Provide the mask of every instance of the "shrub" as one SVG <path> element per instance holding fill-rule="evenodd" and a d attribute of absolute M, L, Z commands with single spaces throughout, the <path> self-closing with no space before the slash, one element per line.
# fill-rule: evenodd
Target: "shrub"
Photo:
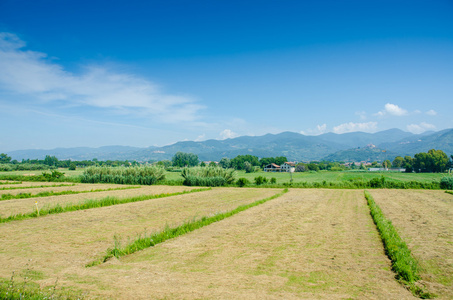
<path fill-rule="evenodd" d="M 250 181 L 248 179 L 244 178 L 239 178 L 236 183 L 237 186 L 242 187 L 250 183 Z"/>
<path fill-rule="evenodd" d="M 270 179 L 270 183 L 272 184 L 276 184 L 277 181 L 275 177 L 273 177 Z"/>
<path fill-rule="evenodd" d="M 224 169 L 220 167 L 209 166 L 205 167 L 193 167 L 189 168 L 187 167 L 182 170 L 181 174 L 184 179 L 183 185 L 194 186 L 223 186 L 234 183 L 235 178 L 235 173 L 234 169 Z"/>
<path fill-rule="evenodd" d="M 132 184 L 151 185 L 156 183 L 156 182 L 165 178 L 164 169 L 160 167 L 152 166 L 141 166 L 139 167 L 90 167 L 86 169 L 81 176 L 81 182 L 86 183 L 100 183 Z"/>
<path fill-rule="evenodd" d="M 385 177 L 381 176 L 381 178 L 372 178 L 369 182 L 370 187 L 375 188 L 383 188 L 385 185 Z"/>
<path fill-rule="evenodd" d="M 453 177 L 443 177 L 440 181 L 440 188 L 442 189 L 453 190 Z"/>
<path fill-rule="evenodd" d="M 267 178 L 262 176 L 259 176 L 254 178 L 255 182 L 256 185 L 260 185 L 266 183 L 267 183 Z"/>
<path fill-rule="evenodd" d="M 76 164 L 74 163 L 72 163 L 70 164 L 68 169 L 71 170 L 76 170 Z"/>

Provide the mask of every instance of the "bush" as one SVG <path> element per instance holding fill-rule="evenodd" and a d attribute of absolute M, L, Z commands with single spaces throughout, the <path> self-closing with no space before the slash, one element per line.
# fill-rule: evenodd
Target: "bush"
<path fill-rule="evenodd" d="M 76 170 L 76 164 L 74 163 L 72 163 L 70 164 L 68 169 L 71 170 Z"/>
<path fill-rule="evenodd" d="M 270 179 L 270 183 L 272 184 L 276 184 L 277 181 L 275 177 L 273 177 Z"/>
<path fill-rule="evenodd" d="M 442 189 L 453 190 L 453 177 L 443 177 L 440 181 L 440 188 Z"/>
<path fill-rule="evenodd" d="M 183 185 L 194 186 L 223 186 L 234 183 L 235 177 L 235 173 L 234 169 L 224 169 L 220 167 L 209 166 L 205 167 L 195 167 L 189 168 L 187 167 L 182 170 L 181 174 L 184 179 Z"/>
<path fill-rule="evenodd" d="M 139 167 L 90 167 L 86 169 L 81 176 L 81 183 L 105 183 L 128 184 L 132 184 L 151 185 L 156 183 L 156 182 L 165 178 L 164 169 L 160 167 L 150 166 L 143 166 Z"/>
<path fill-rule="evenodd" d="M 259 176 L 254 178 L 255 182 L 256 185 L 260 185 L 266 183 L 267 183 L 267 178 L 262 176 Z"/>
<path fill-rule="evenodd" d="M 247 185 L 251 182 L 248 179 L 244 178 L 239 178 L 236 183 L 237 186 L 242 187 Z"/>

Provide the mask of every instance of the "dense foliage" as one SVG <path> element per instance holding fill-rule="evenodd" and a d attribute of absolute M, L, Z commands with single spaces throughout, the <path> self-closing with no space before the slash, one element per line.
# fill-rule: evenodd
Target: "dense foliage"
<path fill-rule="evenodd" d="M 192 153 L 188 153 L 178 152 L 173 156 L 172 161 L 173 166 L 182 167 L 184 167 L 197 166 L 199 162 L 198 156 Z"/>
<path fill-rule="evenodd" d="M 209 166 L 207 167 L 200 167 L 184 168 L 181 173 L 184 179 L 183 184 L 189 186 L 223 186 L 231 184 L 234 182 L 236 173 L 234 169 L 225 169 L 218 167 Z"/>
<path fill-rule="evenodd" d="M 449 176 L 450 177 L 443 177 L 440 182 L 440 188 L 442 189 L 453 190 L 453 177 Z"/>
<path fill-rule="evenodd" d="M 105 183 L 128 184 L 132 184 L 151 185 L 156 183 L 156 182 L 165 178 L 164 169 L 156 166 L 141 166 L 139 167 L 92 167 L 86 168 L 81 176 L 81 182 L 86 183 Z"/>

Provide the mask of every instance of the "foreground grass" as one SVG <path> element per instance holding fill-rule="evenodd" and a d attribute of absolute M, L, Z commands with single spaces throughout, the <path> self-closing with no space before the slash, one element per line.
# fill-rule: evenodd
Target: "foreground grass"
<path fill-rule="evenodd" d="M 98 192 L 107 191 L 121 190 L 132 189 L 141 188 L 138 186 L 133 186 L 131 187 L 121 187 L 117 188 L 101 189 L 95 189 L 84 191 L 64 191 L 60 192 L 46 191 L 35 194 L 27 193 L 20 193 L 15 195 L 9 194 L 2 194 L 0 200 L 0 201 L 5 200 L 18 199 L 35 198 L 52 196 L 67 195 L 86 193 Z"/>
<path fill-rule="evenodd" d="M 108 260 L 113 257 L 119 258 L 147 248 L 152 247 L 167 240 L 180 236 L 213 223 L 217 222 L 253 207 L 279 197 L 288 192 L 288 189 L 284 189 L 283 191 L 270 197 L 247 204 L 238 206 L 238 207 L 228 212 L 220 213 L 210 217 L 206 217 L 206 216 L 196 220 L 186 222 L 179 226 L 171 228 L 167 226 L 162 231 L 154 233 L 149 236 L 140 236 L 134 241 L 122 248 L 116 237 L 113 249 L 108 249 L 105 256 L 86 265 L 88 267 L 98 265 Z"/>
<path fill-rule="evenodd" d="M 55 214 L 88 209 L 97 208 L 116 205 L 121 204 L 144 201 L 152 199 L 161 198 L 179 195 L 197 192 L 210 190 L 210 188 L 203 188 L 201 189 L 194 189 L 187 191 L 172 193 L 166 193 L 147 195 L 142 195 L 133 197 L 125 198 L 121 198 L 108 196 L 99 200 L 92 200 L 92 199 L 84 201 L 83 202 L 74 204 L 70 203 L 65 206 L 61 206 L 58 204 L 52 207 L 45 207 L 38 211 L 13 215 L 5 218 L 0 218 L 0 223 L 4 223 L 17 220 L 21 220 L 40 217 L 46 215 Z"/>
<path fill-rule="evenodd" d="M 12 187 L 4 187 L 0 188 L 0 190 L 8 190 L 25 189 L 41 188 L 54 187 L 61 187 L 74 186 L 77 184 L 73 183 L 71 184 L 58 184 L 48 185 L 30 186 Z"/>
<path fill-rule="evenodd" d="M 377 228 L 383 242 L 384 248 L 387 255 L 390 259 L 392 263 L 392 269 L 397 275 L 397 279 L 411 290 L 412 293 L 417 296 L 424 299 L 433 297 L 434 296 L 422 288 L 416 285 L 416 283 L 420 278 L 418 271 L 418 265 L 416 261 L 413 257 L 410 250 L 400 236 L 390 220 L 386 219 L 380 208 L 375 202 L 369 191 L 365 191 L 365 195 L 370 209 L 370 213 Z"/>

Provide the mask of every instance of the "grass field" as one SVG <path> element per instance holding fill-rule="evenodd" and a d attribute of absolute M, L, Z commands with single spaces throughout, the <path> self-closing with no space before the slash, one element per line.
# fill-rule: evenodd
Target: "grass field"
<path fill-rule="evenodd" d="M 434 182 L 439 182 L 441 178 L 449 174 L 435 173 L 411 173 L 389 172 L 348 171 L 320 171 L 318 172 L 298 172 L 292 174 L 293 183 L 309 182 L 307 183 L 321 182 L 326 181 L 335 183 L 360 179 L 365 180 L 369 180 L 373 178 L 379 178 L 383 176 L 391 180 L 404 182 L 415 181 L 426 183 Z M 253 183 L 256 176 L 263 176 L 270 180 L 273 176 L 277 179 L 277 184 L 289 183 L 291 179 L 290 173 L 280 172 L 265 172 L 245 173 L 245 171 L 237 171 L 236 178 L 245 178 Z M 5 175 L 40 175 L 41 173 L 47 171 L 14 171 L 12 172 L 0 172 L 0 176 Z M 172 181 L 182 181 L 183 179 L 180 172 L 165 172 L 165 179 Z M 66 169 L 59 169 L 59 171 L 64 172 L 66 177 L 77 177 L 83 173 L 83 169 L 78 169 L 74 171 L 70 171 Z"/>
<path fill-rule="evenodd" d="M 362 190 L 292 189 L 284 195 L 220 221 L 144 250 L 88 268 L 85 265 L 104 256 L 107 250 L 113 247 L 115 242 L 124 245 L 140 236 L 182 224 L 187 221 L 211 216 L 279 193 L 283 189 L 231 188 L 215 188 L 208 191 L 65 213 L 0 224 L 0 276 L 6 284 L 14 271 L 15 286 L 22 286 L 24 279 L 45 291 L 55 288 L 57 294 L 106 299 L 174 299 L 214 299 L 262 298 L 271 299 L 313 298 L 330 299 L 412 299 L 413 294 L 396 281 L 378 233 L 372 219 Z M 422 269 L 420 283 L 442 299 L 451 299 L 453 295 L 453 196 L 442 191 L 406 190 L 372 190 L 372 196 L 407 242 Z M 192 189 L 184 186 L 149 186 L 131 190 L 99 192 L 99 196 L 114 195 L 121 197 L 175 192 Z M 16 212 L 25 212 L 34 209 L 34 199 L 13 199 L 0 202 L 0 214 L 7 215 Z M 40 199 L 48 205 L 59 203 L 75 203 L 89 199 L 89 194 L 51 196 Z M 82 184 L 64 188 L 85 189 Z"/>

